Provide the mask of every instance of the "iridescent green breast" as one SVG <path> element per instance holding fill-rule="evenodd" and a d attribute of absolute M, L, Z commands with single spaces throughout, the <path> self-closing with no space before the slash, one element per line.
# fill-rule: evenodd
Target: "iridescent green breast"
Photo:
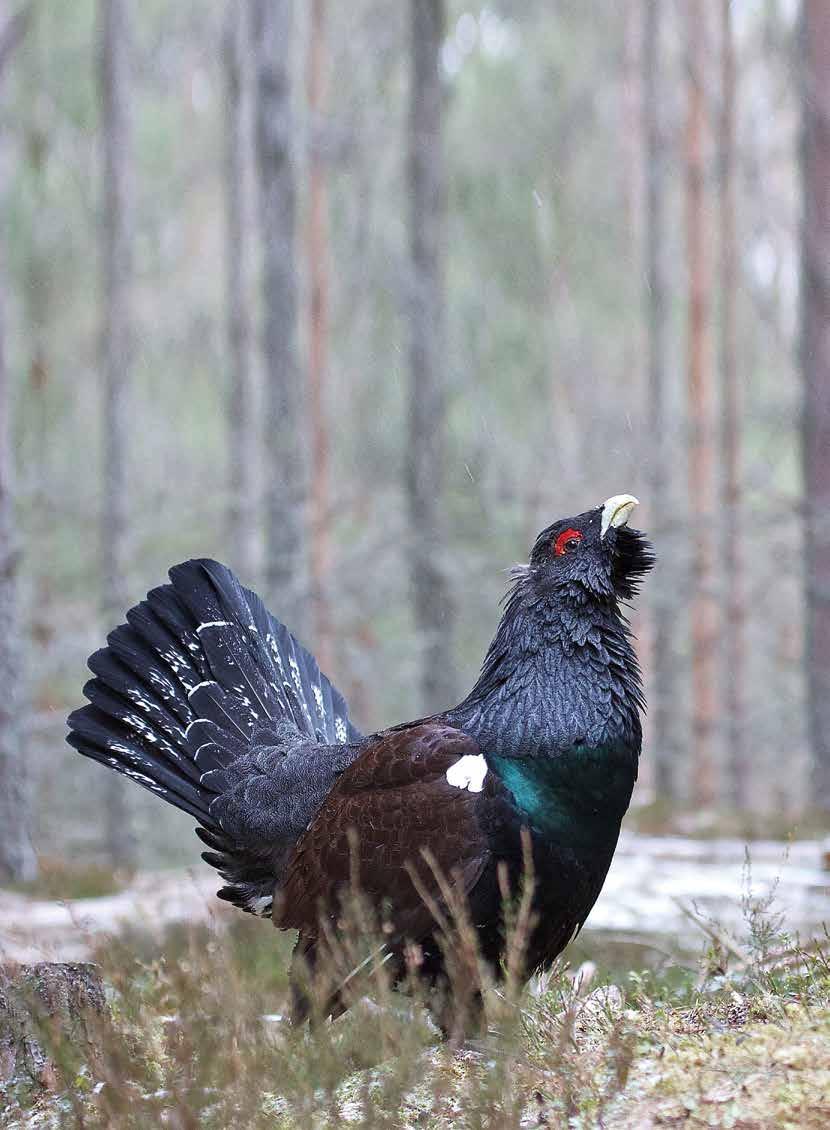
<path fill-rule="evenodd" d="M 554 840 L 565 839 L 575 847 L 598 843 L 606 834 L 616 839 L 620 822 L 629 804 L 636 775 L 636 755 L 624 742 L 592 748 L 581 744 L 557 753 L 521 758 L 489 756 L 488 762 L 512 794 L 518 813 L 536 833 Z"/>

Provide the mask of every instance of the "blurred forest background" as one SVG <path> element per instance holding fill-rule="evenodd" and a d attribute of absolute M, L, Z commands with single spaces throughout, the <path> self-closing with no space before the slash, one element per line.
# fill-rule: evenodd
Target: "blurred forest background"
<path fill-rule="evenodd" d="M 830 807 L 830 4 L 825 0 L 352 0 L 0 1 L 0 878 L 32 879 L 38 859 L 153 866 L 197 857 L 190 821 L 78 756 L 63 743 L 65 713 L 80 702 L 87 655 L 175 561 L 206 554 L 229 563 L 306 642 L 349 699 L 356 723 L 366 731 L 446 706 L 470 685 L 496 623 L 508 565 L 525 555 L 538 528 L 625 490 L 642 498 L 635 522 L 653 535 L 660 561 L 635 612 L 650 705 L 638 803 L 642 826 L 772 833 L 820 825 Z"/>

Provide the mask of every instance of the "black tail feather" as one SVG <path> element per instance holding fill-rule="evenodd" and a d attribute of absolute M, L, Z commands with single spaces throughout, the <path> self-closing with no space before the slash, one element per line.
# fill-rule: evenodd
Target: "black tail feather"
<path fill-rule="evenodd" d="M 267 861 L 234 855 L 235 850 L 210 805 L 234 774 L 225 774 L 231 763 L 248 755 L 252 735 L 277 735 L 288 724 L 299 739 L 331 745 L 355 741 L 361 736 L 349 720 L 345 700 L 320 671 L 316 661 L 267 610 L 258 596 L 243 587 L 229 569 L 212 560 L 192 560 L 170 569 L 171 584 L 156 588 L 127 613 L 127 622 L 110 633 L 107 646 L 90 657 L 89 666 L 95 676 L 84 688 L 90 703 L 70 715 L 68 741 L 77 751 L 122 773 L 197 819 L 201 838 L 214 852 L 204 854 L 234 884 L 222 896 L 250 908 L 251 901 L 260 902 L 258 882 L 273 884 L 273 866 Z"/>
<path fill-rule="evenodd" d="M 147 746 L 142 736 L 92 704 L 73 713 L 69 721 L 72 730 L 67 738 L 68 742 L 81 753 L 129 777 L 156 794 L 202 821 L 209 821 L 208 807 L 209 799 L 206 790 L 196 786 L 177 770 L 173 769 L 157 751 Z"/>

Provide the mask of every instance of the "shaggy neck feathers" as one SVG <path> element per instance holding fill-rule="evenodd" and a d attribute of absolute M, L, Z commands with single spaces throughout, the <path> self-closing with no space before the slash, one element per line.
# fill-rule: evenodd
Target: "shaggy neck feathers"
<path fill-rule="evenodd" d="M 639 749 L 640 733 L 639 712 L 643 705 L 639 667 L 631 644 L 629 630 L 613 596 L 590 593 L 576 585 L 553 594 L 535 595 L 526 579 L 521 577 L 507 597 L 504 615 L 485 658 L 480 677 L 464 702 L 453 713 L 463 727 L 481 740 L 485 749 L 495 755 L 521 758 L 549 755 L 578 746 L 595 749 L 615 744 Z"/>
<path fill-rule="evenodd" d="M 451 720 L 476 737 L 489 766 L 510 790 L 520 815 L 549 843 L 566 843 L 591 853 L 614 843 L 636 779 L 641 740 L 640 716 L 643 703 L 639 669 L 627 626 L 614 597 L 587 593 L 583 587 L 557 591 L 554 597 L 535 595 L 521 579 L 508 597 L 504 615 L 483 664 L 481 675 L 467 699 L 452 713 Z"/>

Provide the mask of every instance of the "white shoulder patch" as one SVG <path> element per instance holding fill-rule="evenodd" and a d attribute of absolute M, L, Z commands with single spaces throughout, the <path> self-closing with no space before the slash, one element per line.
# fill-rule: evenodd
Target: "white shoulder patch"
<path fill-rule="evenodd" d="M 471 792 L 478 792 L 482 790 L 487 771 L 486 759 L 481 755 L 464 755 L 446 771 L 446 778 L 449 784 L 457 788 L 466 789 Z"/>

